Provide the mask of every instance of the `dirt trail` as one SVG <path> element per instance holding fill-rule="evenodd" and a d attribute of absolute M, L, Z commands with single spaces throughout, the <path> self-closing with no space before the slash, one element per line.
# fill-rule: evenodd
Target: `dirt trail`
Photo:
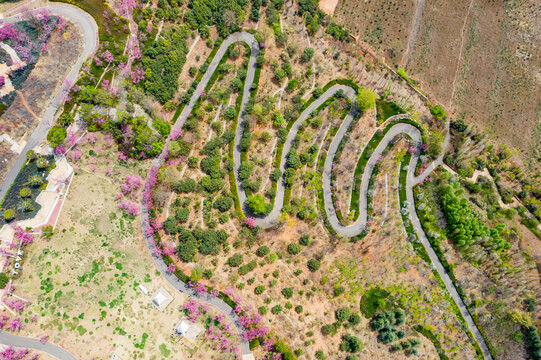
<path fill-rule="evenodd" d="M 16 90 L 16 92 L 20 97 L 23 105 L 32 115 L 35 119 L 39 121 L 39 117 L 31 110 L 26 101 L 24 97 L 24 96 L 20 90 Z"/>
<path fill-rule="evenodd" d="M 448 105 L 450 107 L 452 106 L 455 90 L 456 92 L 457 81 L 461 64 L 464 45 L 466 27 L 468 23 L 469 16 L 471 12 L 473 5 L 473 0 L 471 0 L 469 5 L 468 10 L 464 18 L 464 22 L 461 33 L 461 39 L 460 50 L 457 59 L 457 65 L 454 76 L 452 85 L 452 89 Z"/>
<path fill-rule="evenodd" d="M 410 34 L 408 40 L 408 45 L 406 50 L 400 62 L 399 67 L 401 68 L 405 68 L 409 60 L 410 55 L 415 45 L 422 18 L 424 10 L 426 0 L 417 0 L 417 6 L 415 10 L 415 14 L 411 24 Z"/>

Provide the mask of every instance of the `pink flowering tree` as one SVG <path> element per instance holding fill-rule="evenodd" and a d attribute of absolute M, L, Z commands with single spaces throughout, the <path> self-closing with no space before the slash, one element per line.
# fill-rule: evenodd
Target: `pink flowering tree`
<path fill-rule="evenodd" d="M 33 234 L 28 231 L 24 230 L 20 227 L 16 227 L 15 230 L 15 237 L 22 245 L 26 245 L 32 243 L 34 239 Z"/>
<path fill-rule="evenodd" d="M 18 316 L 10 321 L 8 325 L 8 329 L 11 331 L 17 331 L 21 329 L 23 326 L 23 324 Z"/>
<path fill-rule="evenodd" d="M 245 219 L 245 225 L 252 229 L 253 227 L 254 229 L 257 225 L 256 224 L 256 219 L 254 217 L 250 217 Z"/>

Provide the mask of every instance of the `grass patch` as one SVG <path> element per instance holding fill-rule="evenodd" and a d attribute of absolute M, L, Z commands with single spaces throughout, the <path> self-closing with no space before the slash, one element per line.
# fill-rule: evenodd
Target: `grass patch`
<path fill-rule="evenodd" d="M 384 300 L 391 294 L 385 290 L 378 287 L 375 287 L 365 292 L 360 302 L 360 310 L 366 318 L 371 318 L 378 310 L 382 310 L 386 308 L 387 304 L 388 303 Z"/>

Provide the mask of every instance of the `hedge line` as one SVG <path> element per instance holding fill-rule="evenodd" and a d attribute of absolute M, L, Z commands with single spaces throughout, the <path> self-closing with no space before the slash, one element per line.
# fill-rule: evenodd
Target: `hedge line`
<path fill-rule="evenodd" d="M 238 193 L 236 181 L 236 176 L 234 166 L 233 169 L 229 171 L 230 188 L 233 195 L 237 217 L 241 220 L 246 217 L 242 210 Z M 241 106 L 243 94 L 244 94 L 244 85 L 236 99 L 236 109 L 235 120 L 233 124 L 232 130 L 236 133 Z M 257 65 L 254 76 L 254 81 L 251 87 L 250 92 L 250 97 L 254 99 L 257 93 L 261 70 L 261 66 Z M 234 160 L 234 149 L 235 143 L 234 138 L 229 145 L 229 156 Z M 247 154 L 243 151 L 241 154 L 241 162 L 243 157 L 247 161 Z M 244 44 L 245 48 L 251 50 L 249 46 L 245 42 Z M 260 51 L 260 53 L 264 54 L 264 51 Z"/>

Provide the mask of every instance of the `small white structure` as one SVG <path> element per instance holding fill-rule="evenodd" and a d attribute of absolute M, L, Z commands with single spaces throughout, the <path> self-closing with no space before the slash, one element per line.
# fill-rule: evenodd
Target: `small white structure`
<path fill-rule="evenodd" d="M 149 293 L 148 289 L 143 285 L 141 284 L 139 284 L 138 288 L 139 288 L 141 292 L 142 292 L 146 295 L 150 294 Z"/>
<path fill-rule="evenodd" d="M 110 358 L 110 360 L 121 360 L 120 357 L 115 354 L 112 354 Z"/>
<path fill-rule="evenodd" d="M 181 336 L 190 343 L 194 343 L 195 340 L 200 333 L 201 329 L 185 317 L 183 317 L 176 326 L 175 329 L 176 334 Z"/>
<path fill-rule="evenodd" d="M 168 305 L 173 301 L 173 297 L 162 287 L 160 287 L 157 291 L 151 298 L 150 300 L 152 305 L 158 309 L 158 310 L 163 312 Z"/>

